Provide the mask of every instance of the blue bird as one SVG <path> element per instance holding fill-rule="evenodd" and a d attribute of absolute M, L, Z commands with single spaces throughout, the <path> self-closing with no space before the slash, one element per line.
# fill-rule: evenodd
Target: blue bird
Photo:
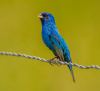
<path fill-rule="evenodd" d="M 55 23 L 55 19 L 52 14 L 45 12 L 40 14 L 39 13 L 38 18 L 40 18 L 42 25 L 42 37 L 43 41 L 48 48 L 54 53 L 55 57 L 52 59 L 57 58 L 57 62 L 59 59 L 59 61 L 68 62 L 72 62 L 70 54 L 68 47 L 66 43 L 60 34 L 57 28 Z M 75 81 L 74 76 L 72 68 L 72 65 L 68 65 L 69 68 L 71 72 L 73 79 L 74 83 Z"/>

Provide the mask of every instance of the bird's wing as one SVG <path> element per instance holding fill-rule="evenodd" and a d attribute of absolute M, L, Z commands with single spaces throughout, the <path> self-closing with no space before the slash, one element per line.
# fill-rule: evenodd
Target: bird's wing
<path fill-rule="evenodd" d="M 56 52 L 57 56 L 59 56 L 60 60 L 64 62 L 64 51 L 63 46 L 61 42 L 61 41 L 58 36 L 54 34 L 50 34 L 49 37 L 52 44 Z"/>

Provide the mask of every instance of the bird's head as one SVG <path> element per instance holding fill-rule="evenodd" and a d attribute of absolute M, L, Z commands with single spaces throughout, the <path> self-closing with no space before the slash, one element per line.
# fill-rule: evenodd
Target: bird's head
<path fill-rule="evenodd" d="M 42 25 L 47 24 L 51 24 L 49 23 L 55 24 L 55 20 L 52 14 L 45 12 L 38 15 L 38 19 L 39 17 L 42 23 Z"/>

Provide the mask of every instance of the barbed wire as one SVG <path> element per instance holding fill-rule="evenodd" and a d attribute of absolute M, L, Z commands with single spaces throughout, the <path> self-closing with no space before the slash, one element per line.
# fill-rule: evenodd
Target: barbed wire
<path fill-rule="evenodd" d="M 42 58 L 34 56 L 32 56 L 24 54 L 19 53 L 5 52 L 0 52 L 0 55 L 9 55 L 16 56 L 20 56 L 28 58 L 35 59 L 39 60 L 43 62 L 56 63 L 56 61 L 54 60 L 50 61 L 52 60 L 46 60 Z M 100 69 L 100 67 L 96 65 L 86 66 L 79 65 L 75 63 L 67 62 L 57 61 L 57 64 L 70 65 L 75 66 L 80 68 L 87 69 L 91 68 Z"/>

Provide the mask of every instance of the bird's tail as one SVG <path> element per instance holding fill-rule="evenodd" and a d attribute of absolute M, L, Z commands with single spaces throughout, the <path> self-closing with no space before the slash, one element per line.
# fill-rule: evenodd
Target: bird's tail
<path fill-rule="evenodd" d="M 71 72 L 74 83 L 75 81 L 74 74 L 72 69 L 72 65 L 70 65 L 68 66 Z"/>

